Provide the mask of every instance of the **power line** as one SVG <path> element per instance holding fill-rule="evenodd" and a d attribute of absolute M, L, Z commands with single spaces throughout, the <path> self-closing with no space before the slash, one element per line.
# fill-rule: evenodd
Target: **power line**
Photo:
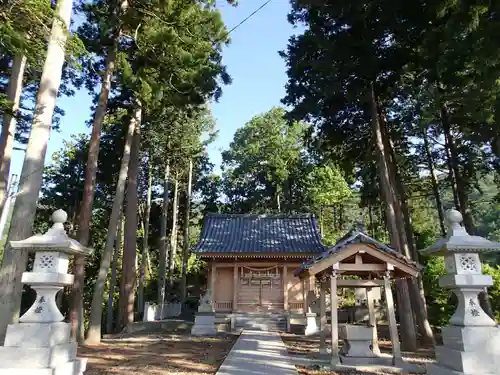
<path fill-rule="evenodd" d="M 267 0 L 260 6 L 241 21 L 239 23 L 229 30 L 225 36 L 227 36 L 250 19 L 261 10 L 271 2 L 273 0 Z"/>

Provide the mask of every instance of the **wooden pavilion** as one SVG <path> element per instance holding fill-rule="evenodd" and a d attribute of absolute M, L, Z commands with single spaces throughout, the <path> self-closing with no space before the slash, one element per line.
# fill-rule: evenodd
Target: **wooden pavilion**
<path fill-rule="evenodd" d="M 331 362 L 334 366 L 340 363 L 338 321 L 337 317 L 338 305 L 337 288 L 367 288 L 369 317 L 372 334 L 373 352 L 378 355 L 377 335 L 374 302 L 370 295 L 373 288 L 383 287 L 392 346 L 393 364 L 402 360 L 395 313 L 393 296 L 391 286 L 391 280 L 400 278 L 417 277 L 419 273 L 418 265 L 388 246 L 377 241 L 364 233 L 362 225 L 351 231 L 338 241 L 335 246 L 306 262 L 295 271 L 294 275 L 302 280 L 309 280 L 309 286 L 319 281 L 320 287 L 320 327 L 322 348 L 326 349 L 326 293 L 329 283 L 331 310 Z M 348 276 L 357 276 L 361 279 L 349 279 Z"/>

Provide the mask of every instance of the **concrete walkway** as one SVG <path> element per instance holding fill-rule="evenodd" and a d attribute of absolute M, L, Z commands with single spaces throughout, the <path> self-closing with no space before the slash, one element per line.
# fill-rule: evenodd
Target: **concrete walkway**
<path fill-rule="evenodd" d="M 244 330 L 241 335 L 219 369 L 216 375 L 296 375 L 298 374 L 294 365 L 278 332 L 256 331 L 250 331 Z"/>

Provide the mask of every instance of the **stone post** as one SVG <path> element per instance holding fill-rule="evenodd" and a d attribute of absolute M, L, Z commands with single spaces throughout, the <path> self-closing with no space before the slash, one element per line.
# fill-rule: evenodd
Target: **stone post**
<path fill-rule="evenodd" d="M 313 290 L 309 290 L 307 294 L 306 301 L 307 311 L 306 315 L 305 336 L 311 336 L 316 334 L 320 331 L 317 323 L 317 317 L 319 310 L 319 300 Z"/>
<path fill-rule="evenodd" d="M 8 325 L 4 346 L 0 348 L 0 374 L 6 375 L 11 374 L 41 375 L 50 374 L 73 375 L 82 374 L 86 367 L 86 359 L 76 359 L 77 343 L 70 339 L 71 324 L 63 322 L 64 318 L 56 303 L 56 294 L 66 286 L 73 283 L 74 276 L 68 273 L 69 255 L 87 255 L 90 251 L 78 242 L 68 237 L 63 225 L 67 219 L 67 215 L 63 210 L 58 210 L 52 214 L 53 225 L 44 235 L 36 235 L 21 241 L 11 241 L 12 248 L 21 251 L 30 251 L 35 252 L 35 259 L 32 272 L 23 272 L 21 283 L 29 284 L 36 292 L 36 301 L 26 313 L 19 319 L 20 323 Z"/>
<path fill-rule="evenodd" d="M 478 294 L 492 284 L 492 277 L 483 274 L 479 254 L 494 251 L 500 251 L 500 243 L 492 242 L 482 237 L 469 235 L 461 225 L 462 215 L 457 210 L 449 210 L 446 214 L 446 219 L 449 230 L 446 238 L 440 240 L 428 248 L 420 251 L 424 254 L 440 256 L 445 256 L 445 267 L 447 274 L 440 279 L 439 286 L 450 290 L 458 297 L 458 306 L 450 321 L 451 325 L 442 328 L 443 346 L 436 347 L 437 364 L 428 365 L 427 375 L 457 375 L 461 374 L 474 375 L 486 374 L 491 375 L 500 373 L 500 330 L 497 325 L 482 309 L 478 300 Z"/>
<path fill-rule="evenodd" d="M 215 318 L 215 313 L 213 307 L 212 295 L 212 291 L 208 289 L 205 294 L 200 301 L 198 311 L 195 316 L 195 322 L 190 333 L 194 336 L 211 336 L 216 335 L 217 332 Z"/>

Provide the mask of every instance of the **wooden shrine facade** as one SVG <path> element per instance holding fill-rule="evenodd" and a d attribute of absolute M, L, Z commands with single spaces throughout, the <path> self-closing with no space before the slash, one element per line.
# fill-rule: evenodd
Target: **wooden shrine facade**
<path fill-rule="evenodd" d="M 216 312 L 304 312 L 305 286 L 299 277 L 294 276 L 294 272 L 307 260 L 323 252 L 327 249 L 321 242 L 314 217 L 310 215 L 298 215 L 292 216 L 274 215 L 270 216 L 262 215 L 213 214 L 206 216 L 200 241 L 193 250 L 203 259 L 207 261 L 209 269 L 209 286 L 212 291 L 213 307 Z"/>

